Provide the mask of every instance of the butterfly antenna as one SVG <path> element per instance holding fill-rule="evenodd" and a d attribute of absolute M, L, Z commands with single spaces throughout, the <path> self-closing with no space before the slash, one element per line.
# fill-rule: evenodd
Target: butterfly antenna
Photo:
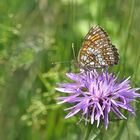
<path fill-rule="evenodd" d="M 65 61 L 61 62 L 57 61 L 58 62 L 51 62 L 52 66 L 53 65 L 61 64 L 70 63 L 70 61 Z"/>
<path fill-rule="evenodd" d="M 73 56 L 76 63 L 77 61 L 75 52 L 74 43 L 72 43 L 72 46 Z"/>

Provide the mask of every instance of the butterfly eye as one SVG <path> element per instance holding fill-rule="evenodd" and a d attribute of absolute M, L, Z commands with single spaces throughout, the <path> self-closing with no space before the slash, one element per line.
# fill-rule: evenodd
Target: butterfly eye
<path fill-rule="evenodd" d="M 119 57 L 118 57 L 119 55 L 116 48 L 115 47 L 111 42 L 107 34 L 101 27 L 97 26 L 91 28 L 88 33 L 85 37 L 83 41 L 82 46 L 79 52 L 78 57 L 78 63 L 81 68 L 85 69 L 90 70 L 98 68 L 102 68 L 111 66 L 117 64 L 118 64 Z"/>

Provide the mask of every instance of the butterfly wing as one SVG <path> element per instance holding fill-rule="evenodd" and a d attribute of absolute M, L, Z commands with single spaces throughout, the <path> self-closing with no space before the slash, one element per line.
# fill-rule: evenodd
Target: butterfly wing
<path fill-rule="evenodd" d="M 84 69 L 88 69 L 101 68 L 111 66 L 115 64 L 117 64 L 119 59 L 117 50 L 114 45 L 113 46 L 107 34 L 101 27 L 97 26 L 91 28 L 88 33 L 85 37 L 78 55 L 78 63 L 80 67 Z"/>

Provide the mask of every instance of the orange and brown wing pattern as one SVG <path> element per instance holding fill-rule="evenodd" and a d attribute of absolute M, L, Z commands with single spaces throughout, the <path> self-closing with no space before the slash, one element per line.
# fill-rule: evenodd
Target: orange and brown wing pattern
<path fill-rule="evenodd" d="M 117 64 L 119 59 L 117 50 L 114 45 L 113 46 L 107 34 L 101 27 L 97 26 L 91 28 L 88 33 L 85 37 L 81 48 L 78 55 L 78 63 L 80 67 L 84 69 L 88 69 L 101 68 L 111 66 L 115 64 Z"/>

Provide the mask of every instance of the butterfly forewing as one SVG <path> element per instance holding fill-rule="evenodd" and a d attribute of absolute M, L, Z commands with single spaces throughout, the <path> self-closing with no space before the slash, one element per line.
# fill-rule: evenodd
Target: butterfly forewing
<path fill-rule="evenodd" d="M 107 34 L 101 27 L 97 26 L 91 28 L 88 33 L 85 37 L 78 55 L 78 63 L 80 67 L 80 68 L 87 69 L 102 68 L 106 67 L 111 66 L 118 63 L 119 57 L 118 59 L 118 54 L 117 50 L 114 45 L 113 46 Z"/>

